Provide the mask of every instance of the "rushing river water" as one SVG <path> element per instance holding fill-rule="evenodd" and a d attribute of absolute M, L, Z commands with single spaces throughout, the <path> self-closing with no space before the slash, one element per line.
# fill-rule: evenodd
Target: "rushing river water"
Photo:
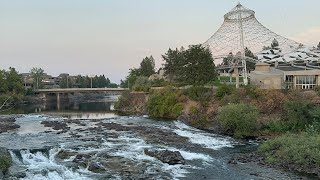
<path fill-rule="evenodd" d="M 1 146 L 8 148 L 13 159 L 13 166 L 10 170 L 13 177 L 24 180 L 51 180 L 124 179 L 222 179 L 230 180 L 235 179 L 300 179 L 296 175 L 269 168 L 259 166 L 253 163 L 237 164 L 229 164 L 228 161 L 235 155 L 241 152 L 251 151 L 256 148 L 257 144 L 253 142 L 239 142 L 229 137 L 221 136 L 205 132 L 186 125 L 179 121 L 158 121 L 150 119 L 146 116 L 138 117 L 118 116 L 107 110 L 103 111 L 54 111 L 41 111 L 43 112 L 21 115 L 16 122 L 22 127 L 17 130 L 0 135 L 0 142 Z M 179 151 L 186 161 L 185 165 L 169 165 L 145 154 L 144 149 L 153 150 L 162 150 Z M 43 121 L 66 123 L 67 127 L 63 129 L 54 130 L 50 127 L 44 127 Z M 90 164 L 95 166 L 98 172 L 89 168 Z"/>

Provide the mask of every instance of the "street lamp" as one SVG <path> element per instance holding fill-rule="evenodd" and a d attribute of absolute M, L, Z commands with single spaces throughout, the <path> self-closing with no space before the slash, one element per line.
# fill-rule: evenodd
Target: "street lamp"
<path fill-rule="evenodd" d="M 94 76 L 95 75 L 91 75 L 89 76 L 91 80 L 91 89 L 93 87 L 93 83 L 92 80 Z"/>
<path fill-rule="evenodd" d="M 66 76 L 67 88 L 69 88 L 68 81 L 68 75 Z"/>

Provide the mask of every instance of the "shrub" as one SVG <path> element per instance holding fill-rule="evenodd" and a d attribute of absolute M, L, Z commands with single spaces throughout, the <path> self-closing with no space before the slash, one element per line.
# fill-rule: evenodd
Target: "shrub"
<path fill-rule="evenodd" d="M 149 81 L 148 77 L 141 76 L 137 77 L 137 78 L 133 86 L 133 90 L 136 91 L 140 91 L 147 92 L 149 91 L 151 86 L 151 82 Z"/>
<path fill-rule="evenodd" d="M 222 106 L 221 112 L 218 113 L 218 120 L 219 122 L 222 126 L 225 132 L 234 136 L 237 138 L 241 138 L 253 136 L 253 134 L 257 128 L 257 117 L 259 113 L 258 109 L 254 106 L 245 104 L 231 104 L 223 107 Z"/>
<path fill-rule="evenodd" d="M 179 98 L 180 94 L 178 92 L 171 88 L 167 88 L 159 92 L 154 92 L 154 94 L 149 98 L 147 106 L 148 107 L 149 115 L 152 117 L 158 118 L 175 119 L 180 115 L 181 115 L 183 109 L 183 105 L 179 102 Z"/>
<path fill-rule="evenodd" d="M 235 87 L 231 85 L 228 85 L 224 84 L 220 86 L 219 86 L 216 91 L 216 97 L 220 100 L 227 95 L 231 95 L 235 90 Z"/>
<path fill-rule="evenodd" d="M 12 162 L 10 157 L 9 157 L 5 155 L 0 155 L 0 172 L 5 173 L 6 173 L 11 165 Z"/>
<path fill-rule="evenodd" d="M 284 121 L 280 119 L 271 119 L 268 123 L 266 128 L 270 130 L 272 132 L 280 133 L 287 132 L 290 130 L 290 126 L 289 126 L 288 122 Z"/>
<path fill-rule="evenodd" d="M 286 117 L 289 124 L 291 128 L 291 130 L 295 131 L 299 131 L 304 130 L 306 126 L 312 124 L 315 120 L 319 122 L 320 116 L 320 110 L 318 110 L 312 102 L 304 100 L 295 100 L 293 101 L 288 101 L 286 102 L 284 107 L 286 112 Z"/>
<path fill-rule="evenodd" d="M 194 86 L 187 89 L 185 89 L 183 93 L 191 99 L 191 100 L 203 102 L 209 101 L 212 93 L 212 89 L 211 88 L 207 88 L 202 86 Z"/>
<path fill-rule="evenodd" d="M 249 97 L 253 99 L 257 99 L 261 94 L 259 89 L 257 87 L 250 85 L 246 86 L 244 86 L 245 92 L 245 94 Z"/>
<path fill-rule="evenodd" d="M 286 101 L 286 97 L 281 91 L 277 90 L 263 90 L 265 91 L 260 91 L 260 95 L 258 95 L 258 97 L 255 103 L 256 105 L 259 109 L 261 113 L 267 114 L 271 114 L 276 112 L 281 113 L 283 113 L 285 101 Z"/>
<path fill-rule="evenodd" d="M 119 110 L 130 105 L 130 92 L 128 91 L 124 91 L 120 97 L 119 98 L 117 102 L 115 103 L 114 108 L 117 110 Z"/>
<path fill-rule="evenodd" d="M 267 162 L 285 165 L 294 165 L 307 168 L 318 167 L 320 166 L 320 151 L 319 147 L 320 141 L 320 136 L 309 136 L 305 134 L 287 134 L 280 137 L 264 142 L 259 148 L 259 152 L 266 156 Z"/>
<path fill-rule="evenodd" d="M 307 126 L 306 129 L 306 133 L 311 136 L 313 136 L 320 135 L 320 122 L 316 121 L 314 122 L 313 123 L 313 124 Z"/>
<path fill-rule="evenodd" d="M 169 84 L 168 83 L 168 82 L 164 79 L 155 79 L 151 81 L 151 86 L 154 87 L 163 87 Z"/>

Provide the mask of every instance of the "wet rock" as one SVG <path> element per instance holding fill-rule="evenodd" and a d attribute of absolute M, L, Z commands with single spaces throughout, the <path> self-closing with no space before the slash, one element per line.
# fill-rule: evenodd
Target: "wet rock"
<path fill-rule="evenodd" d="M 27 177 L 26 176 L 26 172 L 24 171 L 20 171 L 16 172 L 12 172 L 8 175 L 11 177 L 14 177 L 20 179 Z"/>
<path fill-rule="evenodd" d="M 233 158 L 229 160 L 228 163 L 229 164 L 234 164 L 232 165 L 238 164 L 236 159 L 234 158 Z"/>
<path fill-rule="evenodd" d="M 61 152 L 60 150 L 56 156 L 57 158 L 62 159 L 69 159 L 70 157 L 75 155 L 77 153 L 75 152 L 65 150 L 61 150 Z"/>
<path fill-rule="evenodd" d="M 0 133 L 7 132 L 7 131 L 16 129 L 20 128 L 20 126 L 14 123 L 16 121 L 14 117 L 8 116 L 0 116 Z"/>
<path fill-rule="evenodd" d="M 58 121 L 42 121 L 41 124 L 42 124 L 46 127 L 50 127 L 54 129 L 55 130 L 63 130 L 65 131 L 70 129 L 71 128 L 67 126 L 67 123 Z"/>
<path fill-rule="evenodd" d="M 63 121 L 70 124 L 74 123 L 72 124 L 76 124 L 82 126 L 86 126 L 86 124 L 82 122 L 80 122 L 82 121 L 78 119 L 70 120 L 72 119 L 67 119 Z"/>
<path fill-rule="evenodd" d="M 129 131 L 138 133 L 143 139 L 149 143 L 156 144 L 171 145 L 178 146 L 183 146 L 188 142 L 188 138 L 184 137 L 182 137 L 171 131 L 152 127 L 148 127 L 135 125 L 122 125 L 115 123 L 101 123 L 103 122 L 96 124 L 103 127 L 109 130 L 124 131 Z"/>
<path fill-rule="evenodd" d="M 73 159 L 73 163 L 74 162 L 83 167 L 87 167 L 89 163 L 89 158 L 90 160 L 91 156 L 87 154 L 77 154 L 75 158 Z"/>
<path fill-rule="evenodd" d="M 185 164 L 185 159 L 184 159 L 179 151 L 171 151 L 167 150 L 155 151 L 150 151 L 146 149 L 145 148 L 144 152 L 146 155 L 157 158 L 158 159 L 164 163 L 166 163 L 170 165 L 181 164 Z"/>
<path fill-rule="evenodd" d="M 88 170 L 93 172 L 98 173 L 105 171 L 104 167 L 98 163 L 96 162 L 90 162 L 88 166 Z"/>

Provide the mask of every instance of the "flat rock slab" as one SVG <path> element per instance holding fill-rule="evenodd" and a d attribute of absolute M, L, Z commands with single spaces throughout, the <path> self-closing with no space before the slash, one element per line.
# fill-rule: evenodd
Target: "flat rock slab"
<path fill-rule="evenodd" d="M 14 117 L 12 117 L 0 116 L 0 133 L 7 132 L 7 131 L 16 129 L 20 128 L 20 126 L 14 123 L 16 121 Z"/>
<path fill-rule="evenodd" d="M 146 155 L 157 158 L 158 159 L 164 163 L 166 163 L 170 165 L 181 164 L 185 164 L 185 159 L 184 159 L 179 151 L 159 150 L 161 151 L 155 150 L 157 151 L 150 151 L 146 149 L 145 148 L 144 152 Z"/>

